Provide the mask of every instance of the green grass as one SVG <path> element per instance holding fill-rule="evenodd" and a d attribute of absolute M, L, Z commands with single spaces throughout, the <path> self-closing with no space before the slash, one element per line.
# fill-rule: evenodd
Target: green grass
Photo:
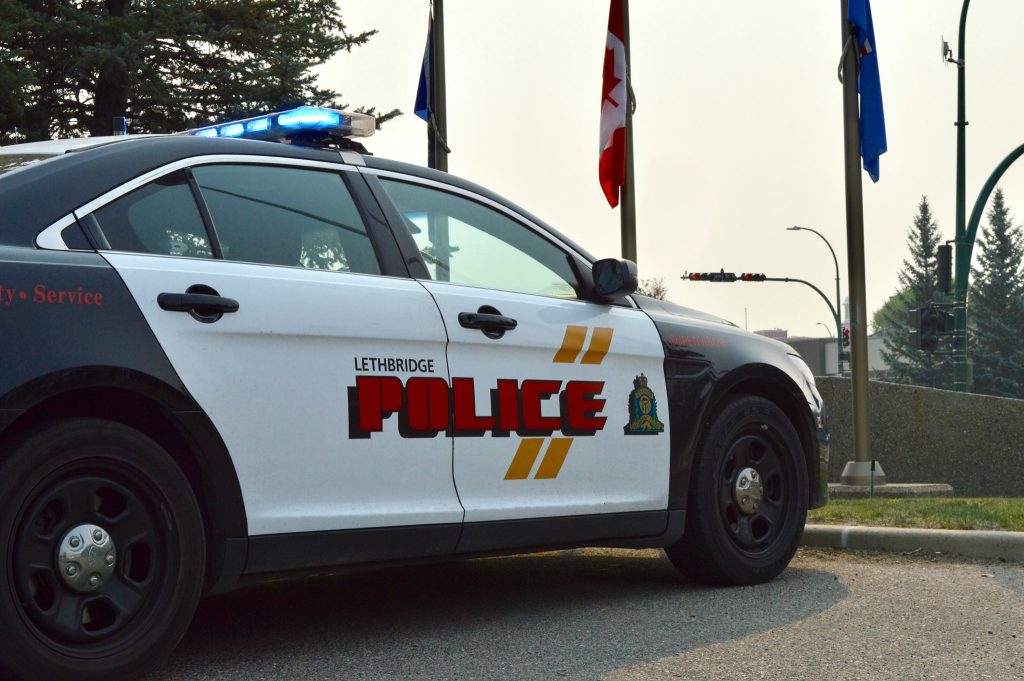
<path fill-rule="evenodd" d="M 895 527 L 1024 531 L 1024 498 L 881 498 L 877 497 L 869 499 L 832 499 L 825 508 L 809 511 L 808 523 L 861 525 Z"/>

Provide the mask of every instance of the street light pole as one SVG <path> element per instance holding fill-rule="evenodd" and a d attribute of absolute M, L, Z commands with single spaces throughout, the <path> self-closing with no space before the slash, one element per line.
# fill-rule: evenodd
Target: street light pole
<path fill-rule="evenodd" d="M 837 258 L 834 250 L 827 238 L 819 232 L 811 228 L 801 227 L 795 225 L 786 229 L 789 231 L 807 231 L 815 234 L 825 242 L 829 249 L 834 261 L 835 269 L 836 300 L 835 307 L 835 320 L 837 336 L 837 369 L 840 376 L 843 374 L 843 364 L 841 346 L 842 329 L 841 326 L 841 319 L 838 312 L 841 308 L 840 287 L 840 271 Z"/>

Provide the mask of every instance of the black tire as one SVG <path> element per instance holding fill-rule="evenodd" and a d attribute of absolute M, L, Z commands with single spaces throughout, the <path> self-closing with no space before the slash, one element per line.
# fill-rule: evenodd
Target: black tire
<path fill-rule="evenodd" d="M 798 547 L 806 520 L 808 501 L 808 476 L 806 462 L 797 432 L 782 410 L 766 399 L 742 395 L 725 404 L 713 419 L 699 446 L 691 475 L 684 537 L 665 551 L 671 561 L 685 576 L 705 583 L 731 585 L 763 583 L 776 577 L 790 562 Z M 751 484 L 750 468 L 756 472 L 763 489 L 760 502 L 755 506 L 743 483 Z"/>
<path fill-rule="evenodd" d="M 0 657 L 0 678 L 64 681 L 114 680 L 138 676 L 170 654 L 188 627 L 201 594 L 205 565 L 205 543 L 201 513 L 187 480 L 170 456 L 150 438 L 126 426 L 98 419 L 70 419 L 46 424 L 21 436 L 0 454 Z M 90 547 L 91 556 L 63 553 L 70 546 Z M 81 581 L 95 578 L 95 586 Z"/>

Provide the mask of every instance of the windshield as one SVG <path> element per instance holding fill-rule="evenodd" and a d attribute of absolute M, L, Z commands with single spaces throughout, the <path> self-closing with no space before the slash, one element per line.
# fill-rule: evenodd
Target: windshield
<path fill-rule="evenodd" d="M 24 166 L 53 157 L 51 154 L 0 154 L 0 175 Z"/>

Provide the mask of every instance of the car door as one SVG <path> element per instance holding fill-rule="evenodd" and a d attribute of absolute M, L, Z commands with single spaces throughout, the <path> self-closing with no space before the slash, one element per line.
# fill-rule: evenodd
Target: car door
<path fill-rule="evenodd" d="M 389 269 L 385 247 L 392 236 L 372 205 L 357 205 L 352 191 L 367 192 L 362 178 L 336 164 L 240 157 L 192 160 L 187 167 L 166 167 L 140 186 L 129 185 L 82 208 L 78 216 L 107 241 L 101 251 L 124 280 L 184 384 L 217 427 L 231 455 L 242 489 L 251 535 L 419 525 L 451 525 L 451 551 L 463 516 L 451 475 L 452 443 L 443 438 L 403 440 L 393 418 L 371 438 L 350 410 L 353 395 L 380 374 L 448 378 L 443 323 L 429 294 L 416 282 Z"/>
<path fill-rule="evenodd" d="M 378 179 L 424 257 L 431 279 L 422 281 L 439 308 L 447 330 L 455 480 L 467 523 L 461 548 L 474 525 L 525 519 L 638 514 L 666 509 L 669 465 L 669 422 L 657 403 L 665 396 L 662 343 L 651 319 L 631 305 L 606 305 L 583 300 L 568 248 L 498 203 L 464 190 L 377 170 Z M 570 531 L 546 536 L 550 542 L 582 537 Z M 537 535 L 529 534 L 506 540 L 513 543 L 538 543 Z M 482 538 L 477 548 L 496 548 L 503 540 Z M 605 530 L 613 535 L 620 531 L 608 523 Z"/>

